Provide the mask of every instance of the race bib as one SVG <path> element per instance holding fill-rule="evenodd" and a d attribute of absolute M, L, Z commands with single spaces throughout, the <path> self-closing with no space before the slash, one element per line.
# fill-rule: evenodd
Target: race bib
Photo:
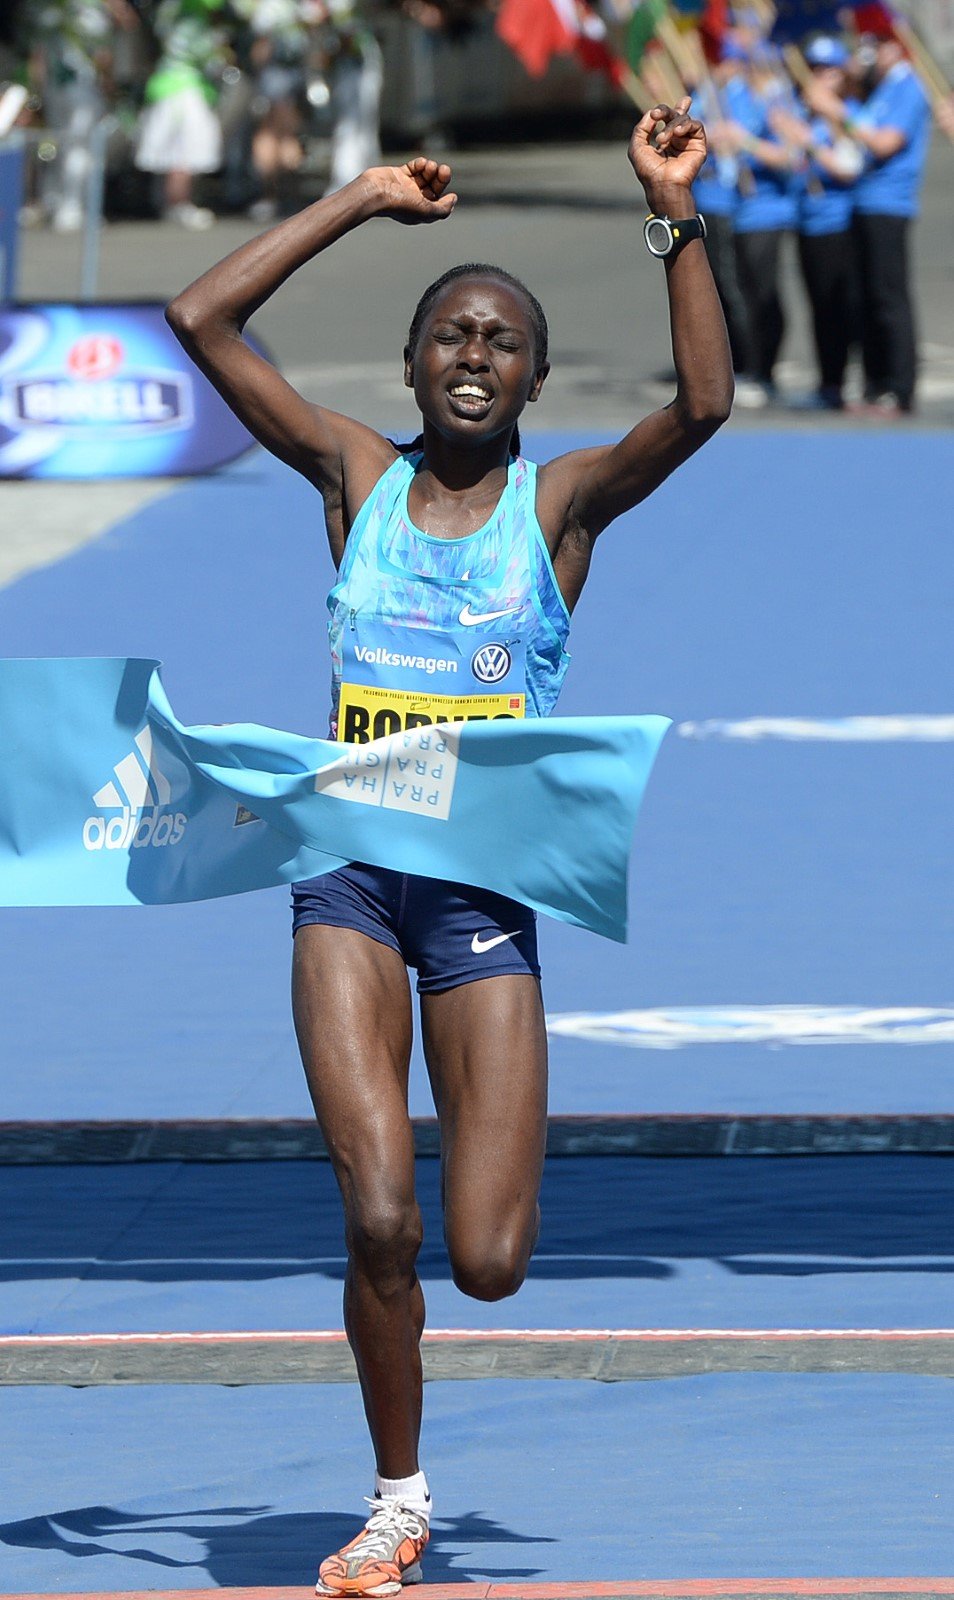
<path fill-rule="evenodd" d="M 421 695 L 415 692 L 346 683 L 342 683 L 338 721 L 338 741 L 361 744 L 427 724 L 453 723 L 502 718 L 521 718 L 525 716 L 525 695 Z"/>
<path fill-rule="evenodd" d="M 525 647 L 521 639 L 459 636 L 419 629 L 401 631 L 400 645 L 411 644 L 411 649 L 394 648 L 395 629 L 376 622 L 356 620 L 343 641 L 343 669 L 337 721 L 337 741 L 359 745 L 428 724 L 459 723 L 474 720 L 523 718 L 526 714 Z"/>

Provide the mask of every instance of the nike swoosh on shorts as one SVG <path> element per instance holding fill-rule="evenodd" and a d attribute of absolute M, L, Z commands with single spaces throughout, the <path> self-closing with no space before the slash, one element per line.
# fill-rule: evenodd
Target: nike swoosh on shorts
<path fill-rule="evenodd" d="M 478 933 L 474 934 L 471 945 L 472 953 L 479 954 L 489 950 L 516 936 L 519 930 L 514 930 L 513 932 L 500 934 L 483 941 Z"/>
<path fill-rule="evenodd" d="M 459 614 L 459 623 L 465 626 L 471 626 L 496 620 L 514 613 L 517 608 L 511 608 L 480 614 L 472 614 L 468 602 Z"/>

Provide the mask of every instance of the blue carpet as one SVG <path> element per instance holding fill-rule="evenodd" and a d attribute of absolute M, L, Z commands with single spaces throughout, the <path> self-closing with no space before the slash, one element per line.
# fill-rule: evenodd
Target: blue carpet
<path fill-rule="evenodd" d="M 435 1496 L 435 1536 L 425 1569 L 431 1581 L 569 1581 L 749 1576 L 946 1575 L 953 1569 L 948 1495 L 954 1463 L 954 1387 L 944 1379 L 905 1377 L 747 1374 L 613 1385 L 563 1381 L 432 1384 L 426 1389 L 425 1458 Z M 319 1558 L 351 1534 L 371 1482 L 357 1389 L 337 1386 L 232 1389 L 216 1387 L 1 1391 L 0 1408 L 7 1459 L 18 1463 L 5 1488 L 2 1524 L 4 1589 L 52 1592 L 311 1583 Z"/>
<path fill-rule="evenodd" d="M 588 1327 L 830 1328 L 954 1327 L 954 1203 L 950 1162 L 939 1156 L 710 1160 L 613 1158 L 549 1161 L 542 1195 L 543 1227 L 528 1281 L 516 1298 L 491 1305 L 466 1299 L 452 1283 L 442 1241 L 436 1160 L 419 1162 L 418 1186 L 425 1222 L 425 1245 L 419 1263 L 431 1327 L 533 1328 Z M 340 1328 L 344 1260 L 340 1206 L 327 1164 L 290 1163 L 0 1169 L 0 1214 L 4 1218 L 0 1284 L 0 1324 L 10 1334 Z"/>

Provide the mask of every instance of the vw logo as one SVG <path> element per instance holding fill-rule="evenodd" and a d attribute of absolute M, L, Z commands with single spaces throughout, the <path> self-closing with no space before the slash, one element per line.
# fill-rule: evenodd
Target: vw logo
<path fill-rule="evenodd" d="M 482 683 L 493 684 L 502 680 L 510 670 L 512 663 L 511 653 L 504 645 L 495 643 L 486 645 L 477 650 L 472 659 L 472 673 Z"/>

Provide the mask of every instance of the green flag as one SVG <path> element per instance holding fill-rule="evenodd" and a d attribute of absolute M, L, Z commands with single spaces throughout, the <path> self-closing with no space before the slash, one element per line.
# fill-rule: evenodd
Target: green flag
<path fill-rule="evenodd" d="M 634 73 L 638 72 L 647 46 L 654 36 L 660 22 L 666 11 L 666 0 L 639 0 L 628 23 L 626 37 L 626 56 L 630 67 Z"/>

